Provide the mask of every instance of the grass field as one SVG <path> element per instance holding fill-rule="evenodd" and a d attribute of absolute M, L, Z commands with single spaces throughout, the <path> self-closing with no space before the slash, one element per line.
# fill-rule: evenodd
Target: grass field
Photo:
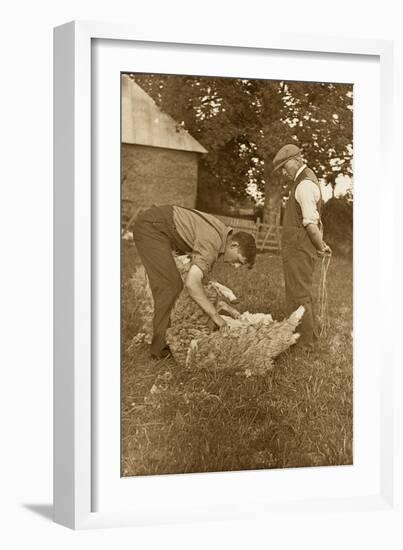
<path fill-rule="evenodd" d="M 244 373 L 212 372 L 201 369 L 189 371 L 179 368 L 172 359 L 151 360 L 147 345 L 137 347 L 135 353 L 128 352 L 128 343 L 137 330 L 135 317 L 128 299 L 124 302 L 122 323 L 124 339 L 122 354 L 122 476 L 161 474 L 352 464 L 352 262 L 333 257 L 328 273 L 329 327 L 327 336 L 320 339 L 313 351 L 305 351 L 296 347 L 277 358 L 274 370 L 266 377 L 246 377 Z M 258 256 L 254 270 L 239 270 L 217 263 L 213 273 L 214 278 L 232 288 L 240 300 L 239 311 L 270 312 L 277 320 L 284 317 L 283 277 L 280 257 L 264 254 Z M 125 244 L 123 276 L 128 277 L 135 263 L 133 248 Z"/>

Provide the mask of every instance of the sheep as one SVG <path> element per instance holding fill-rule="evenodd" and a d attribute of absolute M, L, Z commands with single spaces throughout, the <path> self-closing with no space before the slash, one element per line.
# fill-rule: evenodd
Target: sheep
<path fill-rule="evenodd" d="M 146 271 L 143 265 L 141 265 L 136 268 L 133 275 L 129 280 L 128 284 L 130 291 L 130 303 L 135 304 L 135 312 L 139 326 L 138 331 L 131 343 L 131 346 L 135 346 L 143 342 L 150 344 L 152 340 L 153 330 L 153 319 L 154 307 L 153 298 Z"/>
<path fill-rule="evenodd" d="M 208 334 L 200 334 L 191 340 L 185 362 L 186 367 L 193 368 L 201 365 L 205 368 L 220 370 L 229 369 L 244 372 L 246 376 L 257 375 L 263 375 L 274 368 L 274 358 L 296 343 L 300 335 L 294 332 L 300 322 L 304 312 L 302 305 L 287 319 L 280 321 L 273 321 L 271 315 L 245 313 L 236 319 L 224 316 L 228 325 L 219 331 Z"/>
<path fill-rule="evenodd" d="M 166 335 L 167 343 L 176 362 L 180 365 L 185 366 L 190 342 L 194 339 L 204 335 L 208 335 L 214 331 L 215 326 L 211 319 L 189 295 L 187 290 L 183 289 L 175 304 L 171 314 L 171 325 L 168 329 Z M 235 318 L 239 317 L 240 313 L 227 302 L 230 301 L 233 303 L 237 302 L 237 298 L 230 289 L 212 280 L 206 279 L 204 283 L 204 290 L 209 300 L 214 304 L 217 311 L 221 314 L 225 314 L 230 317 Z M 190 265 L 190 259 L 186 257 L 180 256 L 175 259 L 182 278 L 186 278 L 185 277 Z"/>
<path fill-rule="evenodd" d="M 240 313 L 227 302 L 236 303 L 237 299 L 231 290 L 215 281 L 207 280 L 204 285 L 206 295 L 226 321 L 228 326 L 216 331 L 214 325 L 208 316 L 189 295 L 186 289 L 182 291 L 171 313 L 171 323 L 166 334 L 167 343 L 176 362 L 181 366 L 189 368 L 201 367 L 216 369 L 228 369 L 244 372 L 246 376 L 263 374 L 272 369 L 274 358 L 294 344 L 299 339 L 299 334 L 295 332 L 304 312 L 304 307 L 298 308 L 289 318 L 282 321 L 274 321 L 270 314 L 244 312 Z M 132 285 L 141 302 L 138 307 L 142 312 L 142 327 L 133 344 L 143 340 L 150 342 L 152 335 L 152 297 L 148 284 L 144 268 L 137 270 L 132 279 Z M 180 256 L 174 258 L 181 276 L 185 278 L 190 265 L 190 258 Z"/>
<path fill-rule="evenodd" d="M 139 326 L 134 344 L 144 342 L 150 344 L 152 339 L 153 331 L 152 325 L 154 308 L 152 293 L 150 287 L 147 274 L 144 266 L 140 265 L 136 269 L 133 275 L 129 280 L 129 284 L 132 300 L 135 305 L 137 318 Z M 204 327 L 208 324 L 210 327 L 210 332 L 213 327 L 208 316 L 203 311 L 189 296 L 186 290 L 183 290 L 175 305 L 171 314 L 171 324 L 176 325 L 181 324 L 181 318 L 186 321 L 187 327 L 200 328 Z M 228 304 L 228 302 L 235 303 L 238 301 L 232 290 L 213 280 L 206 279 L 204 286 L 206 294 L 215 306 L 217 310 L 233 317 L 240 314 Z M 184 279 L 189 268 L 190 264 L 190 258 L 186 255 L 180 256 L 174 255 L 175 262 L 182 277 Z"/>

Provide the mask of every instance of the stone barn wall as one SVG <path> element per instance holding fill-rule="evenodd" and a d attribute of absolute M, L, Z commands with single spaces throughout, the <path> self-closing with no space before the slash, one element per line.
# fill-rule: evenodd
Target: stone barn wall
<path fill-rule="evenodd" d="M 169 204 L 176 204 L 192 208 L 196 205 L 197 185 L 198 154 L 193 152 L 181 151 L 170 149 L 128 144 L 123 143 L 122 148 L 122 173 L 123 183 L 122 198 L 126 204 L 132 203 L 133 207 Z"/>

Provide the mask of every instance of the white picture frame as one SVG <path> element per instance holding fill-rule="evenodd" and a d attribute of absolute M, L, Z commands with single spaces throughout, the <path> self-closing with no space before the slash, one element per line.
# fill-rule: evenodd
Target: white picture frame
<path fill-rule="evenodd" d="M 55 268 L 54 463 L 54 521 L 75 529 L 211 519 L 246 517 L 311 510 L 393 511 L 394 493 L 393 398 L 393 372 L 397 356 L 388 341 L 389 329 L 384 323 L 378 332 L 382 351 L 382 366 L 379 353 L 373 357 L 373 398 L 379 397 L 379 414 L 374 421 L 379 431 L 373 450 L 380 455 L 362 479 L 360 489 L 327 497 L 319 492 L 308 494 L 304 488 L 308 482 L 320 484 L 321 469 L 310 469 L 300 487 L 300 491 L 284 499 L 267 499 L 256 491 L 262 484 L 262 473 L 244 471 L 242 481 L 237 472 L 214 478 L 214 483 L 231 493 L 230 504 L 208 507 L 206 498 L 187 506 L 174 505 L 148 506 L 118 506 L 114 502 L 103 511 L 94 511 L 99 473 L 105 474 L 96 459 L 95 450 L 99 451 L 95 426 L 99 429 L 96 401 L 98 395 L 93 376 L 94 358 L 97 354 L 93 338 L 99 293 L 94 283 L 95 245 L 98 210 L 104 208 L 95 198 L 92 164 L 95 142 L 92 125 L 94 82 L 94 43 L 103 40 L 128 43 L 169 45 L 173 43 L 196 53 L 208 48 L 210 53 L 236 48 L 246 57 L 257 51 L 286 52 L 309 56 L 318 52 L 336 56 L 365 56 L 376 59 L 380 72 L 380 142 L 378 166 L 389 167 L 392 153 L 392 88 L 393 43 L 386 41 L 272 34 L 251 40 L 239 37 L 220 39 L 204 31 L 202 38 L 188 37 L 185 30 L 179 35 L 153 36 L 130 25 L 84 22 L 72 22 L 55 29 L 54 41 L 55 125 L 55 200 Z M 390 318 L 394 315 L 391 297 L 393 286 L 393 268 L 387 267 L 373 273 L 368 289 L 381 287 L 380 295 L 374 298 L 375 310 Z M 393 185 L 385 190 L 374 235 L 375 241 L 392 232 L 388 205 L 393 204 Z M 178 494 L 189 495 L 189 487 L 182 488 L 178 476 L 156 476 L 139 480 L 144 490 L 158 491 L 158 485 L 165 484 L 170 492 L 177 487 Z M 375 260 L 392 255 L 393 241 L 384 239 Z M 289 476 L 295 484 L 298 474 L 284 470 L 277 473 L 277 484 Z M 253 487 L 245 495 L 240 489 L 246 480 Z M 199 486 L 206 482 L 194 474 L 192 483 Z M 374 483 L 367 491 L 364 486 L 370 477 Z M 137 499 L 135 490 L 129 489 L 133 494 L 133 500 Z M 337 473 L 332 483 L 338 484 Z M 212 477 L 218 474 L 202 474 Z"/>

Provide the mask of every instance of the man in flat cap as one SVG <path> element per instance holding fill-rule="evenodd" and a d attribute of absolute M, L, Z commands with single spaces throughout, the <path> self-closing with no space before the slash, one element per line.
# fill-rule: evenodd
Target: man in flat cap
<path fill-rule="evenodd" d="M 184 254 L 191 254 L 191 265 L 185 280 L 185 286 L 193 300 L 204 310 L 218 327 L 224 326 L 225 322 L 205 294 L 202 284 L 203 277 L 208 273 L 217 259 L 221 257 L 223 261 L 237 267 L 243 264 L 250 268 L 255 264 L 256 246 L 253 236 L 241 231 L 235 232 L 213 215 L 179 206 L 166 205 L 162 206 L 154 206 L 138 215 L 133 233 L 137 250 L 148 275 L 154 301 L 153 338 L 151 345 L 151 355 L 157 359 L 170 354 L 164 336 L 169 325 L 171 311 L 183 287 L 182 279 L 173 258 L 172 251 Z"/>
<path fill-rule="evenodd" d="M 300 148 L 293 144 L 287 144 L 278 151 L 273 160 L 274 171 L 280 170 L 291 184 L 291 188 L 284 214 L 282 232 L 282 251 L 287 313 L 291 313 L 301 305 L 306 309 L 299 328 L 300 338 L 299 343 L 304 346 L 311 347 L 316 336 L 312 303 L 313 277 L 316 257 L 331 253 L 330 247 L 323 241 L 323 234 L 321 218 L 322 199 L 320 186 L 316 175 L 303 161 Z"/>

